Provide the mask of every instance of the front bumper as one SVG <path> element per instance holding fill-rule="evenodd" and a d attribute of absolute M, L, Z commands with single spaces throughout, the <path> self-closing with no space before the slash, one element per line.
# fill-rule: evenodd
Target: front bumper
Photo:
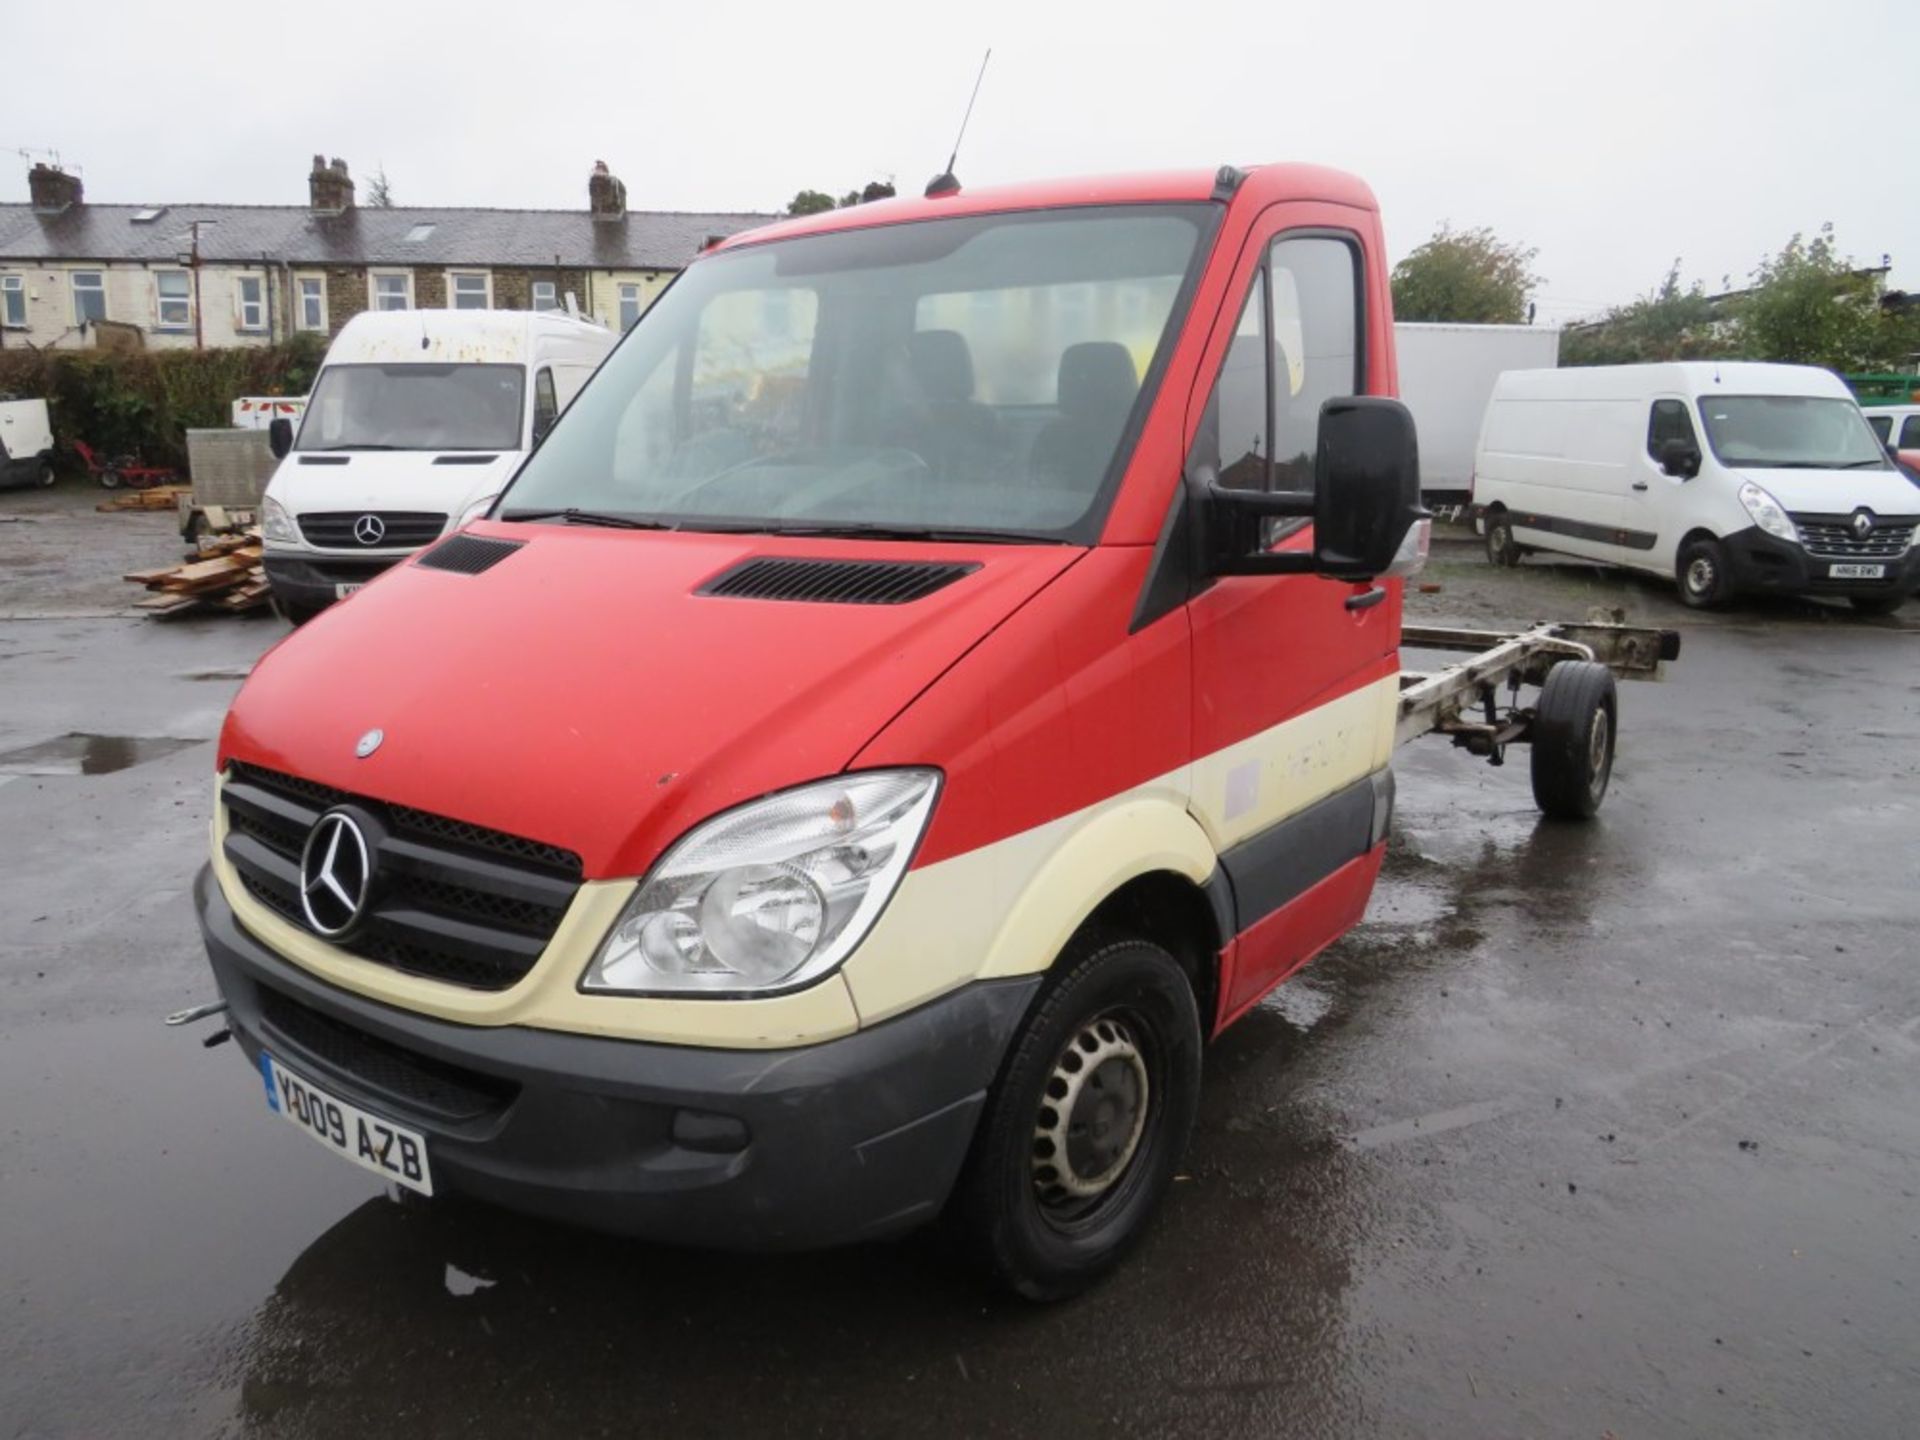
<path fill-rule="evenodd" d="M 336 602 L 339 584 L 364 584 L 415 552 L 391 553 L 376 558 L 309 556 L 267 550 L 262 559 L 271 591 L 283 606 L 304 611 L 318 611 Z"/>
<path fill-rule="evenodd" d="M 1733 584 L 1740 592 L 1821 595 L 1838 597 L 1908 595 L 1920 588 L 1920 547 L 1911 548 L 1900 558 L 1868 562 L 1885 564 L 1886 574 L 1881 580 L 1831 579 L 1828 575 L 1829 565 L 1850 562 L 1811 555 L 1799 545 L 1770 535 L 1754 526 L 1726 536 L 1722 543 Z"/>
<path fill-rule="evenodd" d="M 977 983 L 875 1027 L 821 1045 L 768 1052 L 680 1047 L 508 1026 L 469 1026 L 438 1020 L 350 995 L 283 960 L 241 928 L 210 870 L 202 868 L 193 892 L 211 964 L 240 1046 L 255 1065 L 262 1048 L 339 1096 L 425 1133 L 435 1187 L 590 1228 L 664 1241 L 732 1249 L 811 1249 L 896 1233 L 934 1218 L 953 1185 L 1005 1048 L 1039 983 L 1039 977 Z"/>

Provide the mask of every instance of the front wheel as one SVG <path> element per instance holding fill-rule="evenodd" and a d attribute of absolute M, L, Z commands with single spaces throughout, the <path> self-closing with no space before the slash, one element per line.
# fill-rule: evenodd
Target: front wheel
<path fill-rule="evenodd" d="M 1907 597 L 1903 595 L 1892 595 L 1870 596 L 1856 595 L 1848 597 L 1850 605 L 1858 613 L 1869 616 L 1886 616 L 1894 613 L 1901 608 Z"/>
<path fill-rule="evenodd" d="M 37 477 L 37 484 L 43 488 L 52 487 L 56 482 L 57 477 L 51 460 L 42 460 Z"/>
<path fill-rule="evenodd" d="M 1027 1017 L 989 1100 L 955 1196 L 953 1215 L 965 1238 L 1001 1282 L 1033 1301 L 1053 1301 L 1078 1293 L 1113 1265 L 1145 1229 L 1187 1145 L 1199 1099 L 1202 1033 L 1193 990 L 1177 962 L 1163 948 L 1141 939 L 1111 937 L 1076 943 L 1059 962 L 1060 972 Z"/>
<path fill-rule="evenodd" d="M 1730 599 L 1732 589 L 1728 575 L 1724 548 L 1715 540 L 1705 537 L 1690 541 L 1681 547 L 1676 560 L 1676 577 L 1682 602 L 1690 608 L 1708 610 L 1721 607 Z"/>
<path fill-rule="evenodd" d="M 1586 819 L 1597 813 L 1608 787 L 1616 744 L 1617 696 L 1613 674 L 1604 664 L 1570 659 L 1555 665 L 1546 676 L 1531 729 L 1531 778 L 1536 804 L 1547 817 L 1561 819 Z"/>

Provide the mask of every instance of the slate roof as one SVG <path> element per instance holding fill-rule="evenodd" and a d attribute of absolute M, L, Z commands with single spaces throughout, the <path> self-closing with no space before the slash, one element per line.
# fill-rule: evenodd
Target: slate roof
<path fill-rule="evenodd" d="M 38 212 L 26 203 L 0 203 L 0 261 L 72 260 L 173 262 L 187 251 L 190 221 L 211 221 L 200 231 L 200 255 L 206 263 L 282 262 L 295 265 L 462 265 L 554 267 L 605 269 L 678 269 L 690 262 L 709 236 L 724 236 L 774 221 L 778 216 L 756 213 L 630 212 L 624 220 L 596 222 L 588 212 L 467 208 L 353 208 L 336 215 L 321 215 L 299 206 L 170 205 L 166 207 L 84 203 L 55 214 Z M 405 239 L 416 226 L 431 224 L 433 230 L 419 242 Z M 133 216 L 156 208 L 163 212 L 151 221 L 135 222 Z"/>

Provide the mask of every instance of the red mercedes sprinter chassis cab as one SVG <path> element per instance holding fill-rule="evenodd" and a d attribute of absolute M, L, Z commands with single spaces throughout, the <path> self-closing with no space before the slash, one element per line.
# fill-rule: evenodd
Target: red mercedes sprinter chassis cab
<path fill-rule="evenodd" d="M 1387 269 L 1375 199 L 1357 179 L 1300 164 L 939 193 L 790 221 L 727 239 L 692 264 L 607 359 L 489 512 L 313 621 L 262 659 L 226 717 L 200 916 L 222 1000 L 274 1110 L 347 1159 L 416 1192 L 461 1194 L 614 1232 L 717 1247 L 807 1248 L 896 1233 L 945 1214 L 1003 1281 L 1036 1298 L 1070 1294 L 1136 1238 L 1174 1175 L 1195 1116 L 1204 1043 L 1361 918 L 1384 853 L 1396 732 L 1441 728 L 1481 755 L 1532 740 L 1537 794 L 1551 813 L 1590 814 L 1613 759 L 1614 668 L 1658 665 L 1631 634 L 1603 653 L 1556 627 L 1506 641 L 1501 667 L 1403 680 L 1400 580 L 1426 553 L 1413 431 L 1396 389 Z M 1538 709 L 1497 711 L 1489 675 L 1546 684 Z"/>

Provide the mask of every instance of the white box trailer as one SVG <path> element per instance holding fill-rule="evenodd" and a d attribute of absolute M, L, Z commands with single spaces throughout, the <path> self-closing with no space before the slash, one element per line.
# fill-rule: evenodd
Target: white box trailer
<path fill-rule="evenodd" d="M 1557 368 L 1560 331 L 1541 326 L 1396 323 L 1395 335 L 1401 396 L 1416 420 L 1423 494 L 1431 504 L 1464 504 L 1469 502 L 1475 450 L 1484 414 L 1498 376 L 1505 371 Z"/>

